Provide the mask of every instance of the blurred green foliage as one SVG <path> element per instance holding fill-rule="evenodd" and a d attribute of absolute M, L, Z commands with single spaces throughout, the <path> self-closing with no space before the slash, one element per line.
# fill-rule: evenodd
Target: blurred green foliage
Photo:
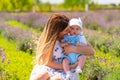
<path fill-rule="evenodd" d="M 23 11 L 27 10 L 31 10 L 33 5 L 33 0 L 0 0 L 0 10 L 3 11 L 19 11 L 23 10 Z"/>
<path fill-rule="evenodd" d="M 30 54 L 34 53 L 35 47 L 35 43 L 33 43 L 33 40 L 29 37 L 25 37 L 27 38 L 23 38 L 21 39 L 16 41 L 16 48 L 19 50 L 26 52 Z"/>
<path fill-rule="evenodd" d="M 14 41 L 10 41 L 10 43 L 8 40 L 4 39 L 4 38 L 1 34 L 0 36 L 0 49 L 2 49 L 2 51 L 0 53 L 0 80 L 28 80 L 30 75 L 30 73 L 32 69 L 32 62 L 33 58 L 32 60 L 32 55 L 28 54 L 24 54 L 26 53 L 22 51 L 18 51 L 16 48 L 16 43 Z M 5 55 L 5 57 L 3 56 L 1 55 Z M 3 60 L 4 57 L 4 62 Z"/>
<path fill-rule="evenodd" d="M 68 0 L 64 0 L 64 2 L 59 4 L 51 4 L 48 2 L 44 3 L 43 4 L 41 0 L 19 0 L 21 1 L 17 0 L 0 0 L 0 11 L 11 11 L 15 12 L 26 11 L 33 11 L 31 10 L 36 11 L 47 11 L 62 10 L 77 10 L 77 11 L 81 10 L 85 10 L 85 5 L 88 4 L 89 8 L 90 9 L 94 10 L 98 9 L 111 8 L 120 8 L 120 6 L 118 5 L 112 4 L 106 5 L 102 5 L 96 4 L 91 0 L 70 0 L 72 1 Z"/>
<path fill-rule="evenodd" d="M 68 0 L 64 0 L 63 6 L 66 8 L 67 8 L 71 10 L 84 10 L 85 6 L 85 4 L 88 4 L 90 0 L 70 0 L 72 1 Z"/>
<path fill-rule="evenodd" d="M 120 68 L 117 69 L 111 73 L 110 73 L 104 77 L 104 80 L 120 80 L 120 75 L 119 77 L 120 72 Z"/>

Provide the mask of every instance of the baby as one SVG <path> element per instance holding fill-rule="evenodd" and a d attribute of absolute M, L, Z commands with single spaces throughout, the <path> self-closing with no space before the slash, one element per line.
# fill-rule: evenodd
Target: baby
<path fill-rule="evenodd" d="M 63 47 L 69 44 L 73 45 L 74 46 L 83 45 L 83 46 L 87 44 L 86 40 L 83 34 L 82 33 L 82 22 L 80 18 L 79 19 L 75 18 L 74 18 L 70 20 L 69 23 L 70 29 L 70 33 L 68 35 L 64 35 L 64 39 L 62 40 L 60 45 Z M 70 64 L 73 64 L 77 62 L 78 60 L 78 65 L 75 70 L 76 73 L 81 73 L 82 72 L 81 68 L 83 67 L 86 57 L 81 53 L 81 54 L 73 52 L 72 52 L 68 54 L 65 54 L 63 57 L 63 62 L 62 62 L 64 70 L 66 74 L 66 78 L 69 79 L 72 75 L 71 71 L 70 70 Z"/>

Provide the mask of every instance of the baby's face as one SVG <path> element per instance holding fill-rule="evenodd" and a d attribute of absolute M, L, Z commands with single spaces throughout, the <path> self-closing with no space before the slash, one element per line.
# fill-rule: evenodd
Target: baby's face
<path fill-rule="evenodd" d="M 70 26 L 70 34 L 73 35 L 79 35 L 81 31 L 81 28 L 77 25 L 74 25 Z"/>

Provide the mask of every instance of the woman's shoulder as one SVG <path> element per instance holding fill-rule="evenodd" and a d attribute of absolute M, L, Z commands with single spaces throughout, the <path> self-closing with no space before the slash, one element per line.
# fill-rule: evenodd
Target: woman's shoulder
<path fill-rule="evenodd" d="M 61 57 L 63 55 L 63 51 L 64 51 L 60 45 L 59 42 L 60 41 L 56 41 L 53 52 L 53 55 L 56 59 Z"/>
<path fill-rule="evenodd" d="M 56 39 L 55 46 L 55 47 L 59 46 L 60 42 L 57 40 Z"/>
<path fill-rule="evenodd" d="M 60 45 L 60 43 L 57 39 L 54 47 L 55 50 L 57 48 L 61 50 L 62 48 Z"/>

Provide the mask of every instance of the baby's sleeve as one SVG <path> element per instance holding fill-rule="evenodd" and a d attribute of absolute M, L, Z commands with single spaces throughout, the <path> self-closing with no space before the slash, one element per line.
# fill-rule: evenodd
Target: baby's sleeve
<path fill-rule="evenodd" d="M 86 39 L 84 35 L 82 35 L 80 39 L 80 43 L 82 43 L 87 44 L 87 43 Z"/>

